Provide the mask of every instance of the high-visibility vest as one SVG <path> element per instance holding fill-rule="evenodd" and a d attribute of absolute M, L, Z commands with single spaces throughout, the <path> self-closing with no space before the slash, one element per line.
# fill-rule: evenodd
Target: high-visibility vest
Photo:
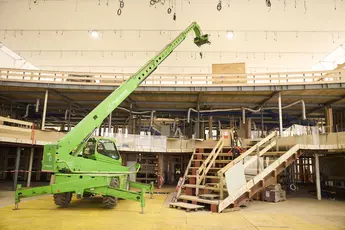
<path fill-rule="evenodd" d="M 241 146 L 241 142 L 238 138 L 237 140 L 234 140 L 234 146 L 242 147 Z"/>

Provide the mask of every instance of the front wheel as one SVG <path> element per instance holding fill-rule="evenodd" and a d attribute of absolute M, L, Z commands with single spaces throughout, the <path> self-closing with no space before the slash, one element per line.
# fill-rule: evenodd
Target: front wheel
<path fill-rule="evenodd" d="M 104 196 L 103 199 L 103 204 L 105 208 L 110 209 L 114 208 L 117 204 L 117 197 L 109 196 Z"/>
<path fill-rule="evenodd" d="M 72 193 L 70 192 L 65 192 L 67 193 L 63 193 L 55 194 L 53 195 L 55 204 L 61 207 L 66 207 L 70 204 L 72 197 Z"/>

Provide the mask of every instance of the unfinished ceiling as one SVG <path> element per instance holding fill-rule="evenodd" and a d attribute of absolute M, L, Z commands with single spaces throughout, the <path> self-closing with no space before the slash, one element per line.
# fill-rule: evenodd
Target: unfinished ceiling
<path fill-rule="evenodd" d="M 119 1 L 109 0 L 3 0 L 0 3 L 0 42 L 15 51 L 38 68 L 66 70 L 133 72 L 146 62 L 153 54 L 161 49 L 176 35 L 193 21 L 197 21 L 204 31 L 211 34 L 212 45 L 203 48 L 204 56 L 200 59 L 199 50 L 192 42 L 184 42 L 162 65 L 158 71 L 162 72 L 187 73 L 211 72 L 211 63 L 247 62 L 247 72 L 310 70 L 321 59 L 345 42 L 345 2 L 336 0 L 279 0 L 271 0 L 272 6 L 268 8 L 265 0 L 253 0 L 249 1 L 237 0 L 222 1 L 222 9 L 217 11 L 217 0 L 164 0 L 151 7 L 149 0 L 124 0 L 124 7 L 120 16 L 117 15 Z M 98 30 L 99 39 L 93 39 L 90 35 L 91 30 Z M 227 38 L 227 31 L 233 31 L 234 35 L 231 40 Z M 173 9 L 170 15 L 166 12 L 169 7 Z M 176 20 L 172 19 L 176 12 Z M 192 40 L 191 36 L 186 39 Z"/>

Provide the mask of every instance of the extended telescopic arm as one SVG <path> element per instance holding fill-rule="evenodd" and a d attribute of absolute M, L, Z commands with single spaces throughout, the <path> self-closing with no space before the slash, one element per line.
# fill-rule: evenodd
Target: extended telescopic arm
<path fill-rule="evenodd" d="M 148 62 L 125 82 L 122 84 L 113 92 L 85 117 L 67 134 L 57 142 L 57 153 L 61 160 L 64 156 L 68 156 L 71 152 L 74 156 L 81 151 L 89 137 L 91 136 L 94 130 L 102 124 L 103 120 L 127 98 L 147 77 L 151 75 L 160 64 L 173 52 L 186 37 L 188 33 L 193 30 L 195 34 L 194 43 L 199 47 L 205 44 L 210 43 L 207 34 L 203 35 L 197 23 L 193 22 L 187 29 L 182 32 L 158 54 Z"/>

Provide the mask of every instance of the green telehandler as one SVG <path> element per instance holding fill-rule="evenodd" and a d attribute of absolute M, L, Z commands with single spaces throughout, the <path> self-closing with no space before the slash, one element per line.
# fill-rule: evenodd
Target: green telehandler
<path fill-rule="evenodd" d="M 42 165 L 42 171 L 54 172 L 50 184 L 51 185 L 24 189 L 18 184 L 15 194 L 15 209 L 17 209 L 21 198 L 36 196 L 44 194 L 53 194 L 55 203 L 57 206 L 67 207 L 71 201 L 72 195 L 74 192 L 77 199 L 92 196 L 99 195 L 103 197 L 103 203 L 106 208 L 111 208 L 116 206 L 118 198 L 133 200 L 140 202 L 142 214 L 145 204 L 145 194 L 148 190 L 152 197 L 153 191 L 153 184 L 149 185 L 130 181 L 128 176 L 133 173 L 137 173 L 140 168 L 140 164 L 135 164 L 129 167 L 123 166 L 121 156 L 117 150 L 114 140 L 109 138 L 99 137 L 95 137 L 91 134 L 100 126 L 105 118 L 114 110 L 151 74 L 155 71 L 160 64 L 171 54 L 186 37 L 189 32 L 194 31 L 195 34 L 194 43 L 199 47 L 210 42 L 207 34 L 203 35 L 197 23 L 193 22 L 188 28 L 183 31 L 170 43 L 161 51 L 114 91 L 84 118 L 68 133 L 54 144 L 48 144 L 44 145 Z M 130 188 L 139 188 L 140 192 L 131 191 Z"/>

